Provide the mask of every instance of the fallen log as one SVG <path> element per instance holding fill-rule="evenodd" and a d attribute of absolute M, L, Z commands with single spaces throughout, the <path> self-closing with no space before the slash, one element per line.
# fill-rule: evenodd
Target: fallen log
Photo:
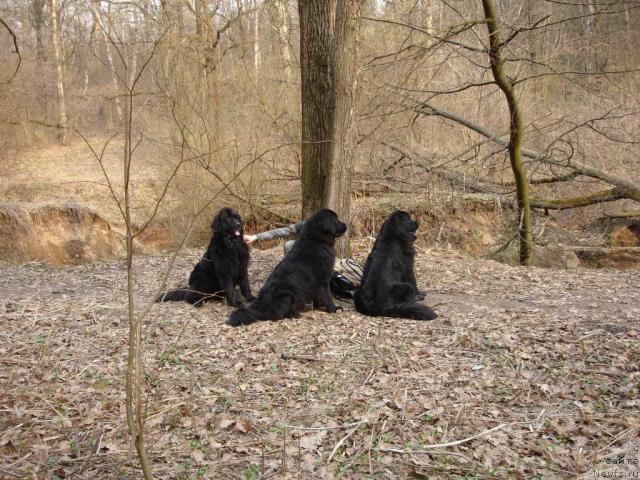
<path fill-rule="evenodd" d="M 623 253 L 640 253 L 640 247 L 613 247 L 591 246 L 574 246 L 558 245 L 557 248 L 564 250 L 577 252 L 596 253 L 606 254 Z"/>
<path fill-rule="evenodd" d="M 608 218 L 640 218 L 640 210 L 637 211 L 622 211 L 606 212 L 605 211 L 604 216 Z"/>
<path fill-rule="evenodd" d="M 400 145 L 382 142 L 385 146 L 402 155 L 403 158 L 412 160 L 414 165 L 430 173 L 463 189 L 481 195 L 493 194 L 504 201 L 508 198 L 508 202 L 514 202 L 513 190 L 509 191 L 503 188 L 507 185 L 494 183 L 481 177 L 471 176 L 433 165 L 420 154 Z M 540 199 L 534 197 L 530 199 L 530 207 L 539 209 L 552 210 L 563 210 L 581 207 L 629 198 L 629 192 L 626 186 L 617 186 L 613 188 L 579 196 L 560 199 Z M 569 177 L 574 178 L 580 174 L 572 171 L 570 176 L 563 176 L 564 181 Z M 482 203 L 487 203 L 487 197 L 478 197 Z M 542 178 L 537 183 L 545 183 Z"/>
<path fill-rule="evenodd" d="M 560 161 L 548 156 L 546 151 L 539 152 L 530 149 L 522 148 L 520 153 L 524 156 L 535 160 L 545 164 L 568 169 L 572 171 L 576 172 L 580 175 L 598 179 L 617 187 L 623 196 L 620 198 L 625 198 L 640 202 L 640 185 L 633 181 L 590 166 L 573 164 L 567 161 Z M 415 111 L 424 115 L 434 115 L 449 119 L 470 129 L 489 139 L 499 145 L 506 147 L 508 142 L 500 136 L 456 114 L 436 107 L 427 103 L 415 107 Z"/>

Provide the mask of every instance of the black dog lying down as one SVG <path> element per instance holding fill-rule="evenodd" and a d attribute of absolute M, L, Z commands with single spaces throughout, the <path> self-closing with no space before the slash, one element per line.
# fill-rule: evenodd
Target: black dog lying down
<path fill-rule="evenodd" d="M 327 312 L 333 313 L 337 311 L 329 287 L 335 261 L 335 239 L 345 233 L 347 228 L 345 224 L 340 222 L 335 212 L 328 209 L 321 209 L 308 218 L 292 249 L 281 261 L 270 275 L 258 294 L 258 297 L 245 308 L 240 308 L 232 312 L 227 323 L 233 326 L 247 325 L 259 320 L 277 320 L 289 317 L 294 317 L 308 305 L 312 304 L 316 307 L 324 307 Z"/>
<path fill-rule="evenodd" d="M 384 222 L 365 265 L 361 287 L 354 293 L 354 303 L 358 312 L 371 316 L 384 316 L 422 320 L 431 320 L 437 318 L 437 314 L 430 308 L 416 302 L 425 298 L 423 293 L 418 290 L 414 273 L 415 241 L 418 225 L 405 211 L 395 211 Z"/>
<path fill-rule="evenodd" d="M 180 301 L 184 300 L 196 306 L 200 306 L 205 302 L 224 296 L 232 306 L 241 306 L 241 300 L 235 288 L 237 284 L 245 298 L 250 301 L 255 298 L 251 293 L 248 278 L 249 250 L 243 239 L 243 227 L 240 215 L 234 210 L 230 208 L 222 208 L 213 219 L 211 226 L 214 232 L 206 252 L 203 257 L 190 274 L 188 287 L 170 290 L 161 294 L 156 298 L 156 302 L 171 301 Z"/>

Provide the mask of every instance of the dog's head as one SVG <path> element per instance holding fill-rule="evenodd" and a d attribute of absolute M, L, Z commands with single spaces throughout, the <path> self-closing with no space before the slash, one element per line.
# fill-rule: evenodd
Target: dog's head
<path fill-rule="evenodd" d="M 218 212 L 211 223 L 211 227 L 215 232 L 224 236 L 235 237 L 242 239 L 243 237 L 243 227 L 241 217 L 234 209 L 225 207 Z"/>
<path fill-rule="evenodd" d="M 301 237 L 303 233 L 305 237 L 311 237 L 325 240 L 333 244 L 336 238 L 342 236 L 347 230 L 346 224 L 340 221 L 336 213 L 329 209 L 321 209 L 313 214 L 306 220 Z"/>
<path fill-rule="evenodd" d="M 405 211 L 397 210 L 390 215 L 385 221 L 381 229 L 380 235 L 400 237 L 401 238 L 413 242 L 416 238 L 416 232 L 419 226 L 417 222 L 413 220 L 409 214 Z"/>

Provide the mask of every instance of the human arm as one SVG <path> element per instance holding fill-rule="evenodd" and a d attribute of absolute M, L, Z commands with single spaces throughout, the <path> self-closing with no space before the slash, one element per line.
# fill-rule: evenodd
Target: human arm
<path fill-rule="evenodd" d="M 244 239 L 247 244 L 251 246 L 272 240 L 285 239 L 297 236 L 300 232 L 305 222 L 303 221 L 292 225 L 263 232 L 261 232 L 255 235 L 245 235 Z"/>

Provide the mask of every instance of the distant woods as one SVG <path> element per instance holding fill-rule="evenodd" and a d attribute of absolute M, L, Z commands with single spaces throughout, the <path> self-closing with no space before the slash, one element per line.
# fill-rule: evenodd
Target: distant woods
<path fill-rule="evenodd" d="M 121 130 L 127 95 L 123 89 L 148 60 L 144 76 L 137 81 L 132 139 L 140 144 L 140 162 L 147 158 L 163 163 L 193 210 L 202 206 L 197 196 L 213 183 L 225 186 L 227 194 L 253 214 L 278 224 L 327 203 L 347 219 L 364 213 L 351 207 L 355 187 L 367 198 L 373 191 L 426 198 L 435 205 L 469 192 L 491 196 L 516 207 L 511 227 L 527 245 L 532 241 L 527 209 L 563 212 L 587 208 L 588 217 L 613 212 L 617 217 L 638 211 L 640 158 L 638 147 L 640 63 L 636 47 L 640 38 L 640 6 L 633 2 L 581 2 L 397 0 L 392 2 L 332 0 L 299 3 L 286 0 L 193 0 L 109 2 L 97 0 L 0 0 L 0 58 L 6 67 L 0 78 L 0 161 L 5 162 L 12 150 L 78 141 L 73 131 L 105 140 Z M 189 178 L 196 188 L 180 188 L 179 178 Z"/>

